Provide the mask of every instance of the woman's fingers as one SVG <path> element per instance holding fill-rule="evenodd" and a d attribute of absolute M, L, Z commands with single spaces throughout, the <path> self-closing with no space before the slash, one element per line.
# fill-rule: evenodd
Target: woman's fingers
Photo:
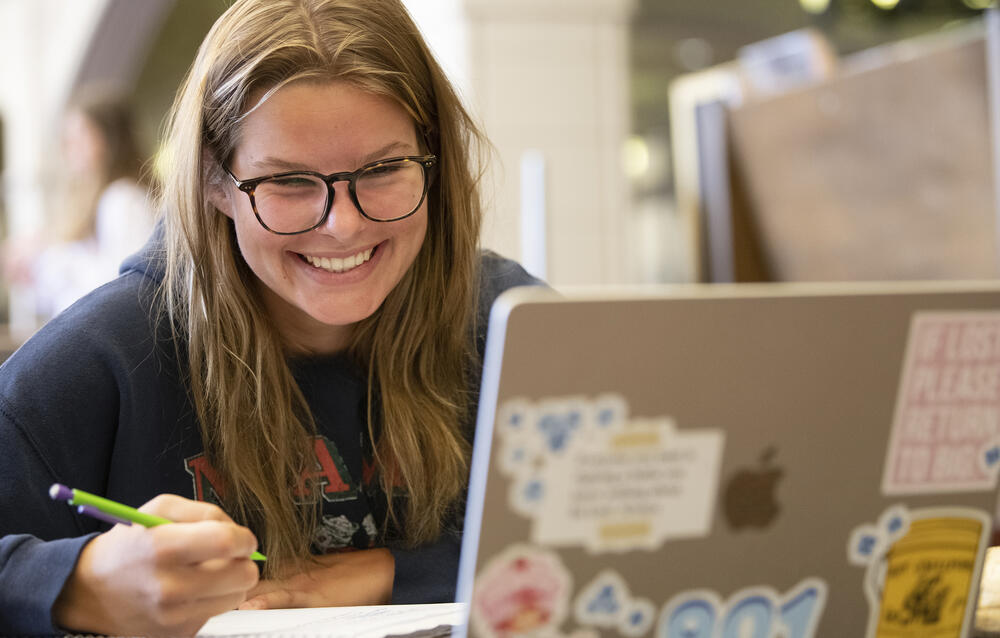
<path fill-rule="evenodd" d="M 256 539 L 250 530 L 232 523 L 212 520 L 203 520 L 198 522 L 163 525 L 147 530 L 151 539 L 154 562 L 160 566 L 179 565 L 190 565 L 213 559 L 247 558 L 257 547 Z"/>
<path fill-rule="evenodd" d="M 197 582 L 206 583 L 202 590 L 203 594 L 207 596 L 216 596 L 239 592 L 242 601 L 259 582 L 259 570 L 254 562 L 246 558 L 229 560 L 209 560 L 182 570 L 181 576 Z M 211 583 L 211 588 L 206 584 Z"/>
<path fill-rule="evenodd" d="M 213 504 L 189 499 L 173 494 L 160 494 L 137 509 L 142 512 L 159 516 L 174 522 L 192 522 L 206 520 L 213 520 L 227 522 L 233 522 L 231 518 L 219 507 Z"/>
<path fill-rule="evenodd" d="M 248 591 L 255 586 L 259 578 L 256 566 L 248 558 L 231 560 L 214 560 L 191 566 L 184 566 L 161 572 L 152 597 L 158 605 L 167 607 L 222 597 L 235 596 L 239 599 L 227 609 L 232 608 L 246 597 Z"/>
<path fill-rule="evenodd" d="M 237 608 L 241 610 L 252 610 L 313 607 L 318 605 L 313 603 L 313 596 L 303 591 L 278 588 L 249 598 Z"/>
<path fill-rule="evenodd" d="M 324 555 L 317 558 L 315 564 L 308 564 L 304 570 L 284 578 L 261 581 L 247 593 L 247 599 L 239 609 L 267 609 L 287 607 L 339 606 L 383 604 L 390 601 L 395 568 L 393 556 L 388 550 L 381 548 Z"/>

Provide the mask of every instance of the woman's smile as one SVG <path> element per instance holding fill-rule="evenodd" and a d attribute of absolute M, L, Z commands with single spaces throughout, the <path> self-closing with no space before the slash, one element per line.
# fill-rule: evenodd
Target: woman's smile
<path fill-rule="evenodd" d="M 354 270 L 369 261 L 375 248 L 370 248 L 344 258 L 335 257 L 326 257 L 315 255 L 300 255 L 306 262 L 317 268 L 333 273 L 343 273 Z"/>

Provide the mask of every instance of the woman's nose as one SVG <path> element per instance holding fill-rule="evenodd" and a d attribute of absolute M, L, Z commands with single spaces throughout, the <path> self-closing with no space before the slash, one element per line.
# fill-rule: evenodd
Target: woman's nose
<path fill-rule="evenodd" d="M 339 238 L 348 238 L 360 231 L 367 221 L 363 216 L 350 195 L 347 182 L 340 182 L 335 184 L 331 205 L 324 223 L 317 227 L 316 231 L 323 232 Z"/>

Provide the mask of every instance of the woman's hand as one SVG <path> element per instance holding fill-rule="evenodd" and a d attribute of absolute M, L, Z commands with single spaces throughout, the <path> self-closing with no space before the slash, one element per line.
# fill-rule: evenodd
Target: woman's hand
<path fill-rule="evenodd" d="M 172 495 L 159 495 L 141 507 L 140 511 L 171 519 L 174 523 L 150 528 L 134 525 L 117 525 L 86 545 L 72 574 L 54 606 L 53 613 L 56 625 L 75 632 L 126 635 L 191 636 L 211 617 L 235 608 L 258 582 L 258 569 L 248 557 L 256 549 L 257 541 L 249 530 L 236 524 L 217 506 Z"/>
<path fill-rule="evenodd" d="M 391 597 L 395 571 L 394 559 L 388 549 L 380 548 L 329 554 L 318 557 L 319 565 L 309 565 L 307 569 L 289 577 L 262 581 L 248 593 L 246 602 L 240 605 L 239 609 L 266 609 L 296 607 L 312 607 L 387 604 Z"/>

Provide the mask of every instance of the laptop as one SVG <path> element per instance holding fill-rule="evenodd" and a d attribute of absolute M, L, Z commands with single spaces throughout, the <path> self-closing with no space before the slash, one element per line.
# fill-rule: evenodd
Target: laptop
<path fill-rule="evenodd" d="M 515 289 L 502 295 L 491 311 L 458 584 L 458 601 L 468 604 L 469 622 L 457 633 L 485 638 L 508 636 L 654 636 L 658 638 L 947 637 L 971 635 L 984 559 L 993 528 L 1000 463 L 1000 283 L 904 283 L 716 285 L 558 293 L 540 288 Z"/>

